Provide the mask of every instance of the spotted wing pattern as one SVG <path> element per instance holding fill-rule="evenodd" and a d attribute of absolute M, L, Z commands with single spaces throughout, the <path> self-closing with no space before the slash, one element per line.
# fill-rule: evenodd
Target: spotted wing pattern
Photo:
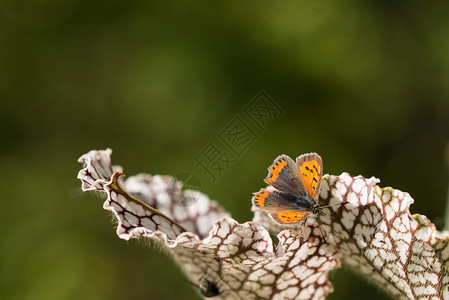
<path fill-rule="evenodd" d="M 290 211 L 274 212 L 269 214 L 272 219 L 277 223 L 289 225 L 300 222 L 302 220 L 311 212 L 307 211 L 302 211 L 292 210 Z"/>
<path fill-rule="evenodd" d="M 297 164 L 299 168 L 299 171 L 301 178 L 305 191 L 309 194 L 312 199 L 317 200 L 319 193 L 322 175 L 323 169 L 322 160 L 320 156 L 315 153 L 310 153 L 308 154 L 304 154 L 297 158 Z"/>

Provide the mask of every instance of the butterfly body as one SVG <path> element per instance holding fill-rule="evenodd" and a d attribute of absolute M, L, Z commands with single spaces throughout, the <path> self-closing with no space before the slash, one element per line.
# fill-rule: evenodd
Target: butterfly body
<path fill-rule="evenodd" d="M 292 207 L 298 210 L 312 210 L 312 209 L 315 204 L 313 200 L 310 196 L 306 194 L 302 195 L 302 194 L 295 195 L 277 190 L 273 190 L 272 193 L 277 195 L 282 198 L 291 203 Z"/>
<path fill-rule="evenodd" d="M 270 188 L 266 188 L 254 194 L 252 201 L 254 206 L 259 209 L 268 212 L 271 218 L 276 222 L 282 224 L 292 224 L 297 223 L 307 217 L 310 213 L 317 214 L 321 212 L 318 203 L 318 199 L 323 169 L 321 157 L 315 153 L 310 153 L 299 156 L 296 160 L 296 164 L 288 155 L 281 155 L 277 157 L 272 165 L 268 168 L 269 172 L 265 182 L 272 186 Z"/>

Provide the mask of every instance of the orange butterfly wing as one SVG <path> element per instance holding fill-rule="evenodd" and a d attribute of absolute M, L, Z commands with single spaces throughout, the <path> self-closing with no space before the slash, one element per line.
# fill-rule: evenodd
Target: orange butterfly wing
<path fill-rule="evenodd" d="M 317 200 L 321 182 L 323 167 L 321 158 L 318 154 L 314 153 L 310 153 L 308 154 L 304 154 L 297 158 L 297 163 L 304 188 L 306 192 L 310 195 L 312 199 Z"/>
<path fill-rule="evenodd" d="M 272 219 L 276 222 L 280 224 L 288 224 L 286 225 L 297 223 L 304 219 L 310 212 L 308 211 L 284 211 L 280 212 L 274 212 L 269 214 Z"/>
<path fill-rule="evenodd" d="M 269 197 L 269 192 L 265 189 L 260 189 L 262 190 L 254 194 L 254 196 L 252 200 L 252 203 L 257 207 L 262 209 L 268 206 L 267 201 L 268 195 Z"/>
<path fill-rule="evenodd" d="M 280 174 L 288 164 L 286 160 L 282 158 L 277 158 L 273 164 L 269 169 L 270 174 L 269 175 L 267 179 L 265 179 L 265 182 L 269 184 L 271 184 L 275 183 L 278 179 Z"/>
<path fill-rule="evenodd" d="M 307 209 L 305 210 L 293 210 L 296 208 L 291 201 L 288 196 L 309 194 L 310 198 L 316 201 L 319 193 L 323 169 L 321 157 L 315 153 L 310 153 L 299 156 L 296 161 L 296 166 L 293 166 L 294 162 L 286 155 L 282 155 L 277 158 L 269 169 L 269 173 L 265 181 L 277 190 L 270 190 L 264 189 L 254 194 L 252 201 L 254 206 L 259 209 L 269 212 L 270 217 L 277 223 L 288 225 L 298 223 L 304 219 L 312 212 L 304 207 L 298 207 L 298 209 Z"/>

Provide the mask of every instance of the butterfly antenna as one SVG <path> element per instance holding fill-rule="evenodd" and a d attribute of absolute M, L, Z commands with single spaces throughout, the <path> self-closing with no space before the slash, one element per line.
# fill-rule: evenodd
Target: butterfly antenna
<path fill-rule="evenodd" d="M 322 229 L 321 219 L 320 221 L 319 216 L 316 216 L 317 222 L 319 226 L 320 232 L 323 240 L 326 245 L 327 243 L 323 230 Z M 322 211 L 318 210 L 318 214 L 319 213 Z"/>
<path fill-rule="evenodd" d="M 343 202 L 330 205 L 319 206 L 320 209 L 325 208 L 326 208 L 338 205 L 344 205 L 348 203 L 348 201 L 343 201 Z"/>

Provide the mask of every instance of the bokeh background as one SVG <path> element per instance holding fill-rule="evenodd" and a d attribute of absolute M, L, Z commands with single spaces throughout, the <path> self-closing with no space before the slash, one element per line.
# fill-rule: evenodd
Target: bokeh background
<path fill-rule="evenodd" d="M 200 179 L 203 191 L 218 201 L 241 223 L 251 219 L 250 198 L 263 184 L 267 168 L 278 154 L 297 155 L 315 150 L 323 157 L 325 173 L 375 176 L 381 179 L 380 186 L 390 186 L 409 192 L 416 201 L 410 211 L 427 215 L 440 229 L 443 225 L 448 173 L 444 163 L 444 150 L 449 138 L 449 2 L 437 1 L 431 3 L 374 1 L 295 1 L 278 3 L 263 1 L 209 3 L 197 1 L 170 3 L 143 1 L 24 0 L 20 1 L 0 1 L 0 153 L 2 204 L 0 222 L 0 299 L 200 299 L 176 266 L 159 248 L 144 241 L 122 241 L 116 235 L 111 216 L 102 209 L 102 198 L 92 194 L 82 194 L 76 175 L 81 166 L 77 162 L 78 157 L 92 149 L 113 148 L 113 163 L 123 165 L 128 176 L 141 172 L 160 174 L 194 173 Z M 213 182 L 195 164 L 194 157 L 228 125 L 262 89 L 284 110 L 283 117 L 270 119 L 264 131 L 255 128 L 259 138 Z M 330 274 L 335 290 L 329 299 L 387 299 L 389 298 L 344 267 Z"/>

